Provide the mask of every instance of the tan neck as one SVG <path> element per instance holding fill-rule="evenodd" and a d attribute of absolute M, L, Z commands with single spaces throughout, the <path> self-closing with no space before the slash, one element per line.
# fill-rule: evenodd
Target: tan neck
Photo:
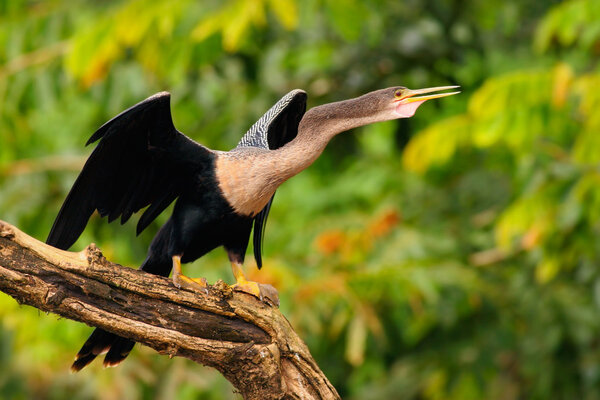
<path fill-rule="evenodd" d="M 358 98 L 317 106 L 307 111 L 301 120 L 296 138 L 281 148 L 273 152 L 273 156 L 277 158 L 277 163 L 280 168 L 278 172 L 281 178 L 281 183 L 310 166 L 321 154 L 331 139 L 339 133 L 375 122 L 382 119 L 380 115 L 375 115 L 368 110 L 364 108 L 364 103 L 360 97 Z"/>
<path fill-rule="evenodd" d="M 360 126 L 392 118 L 390 112 L 381 104 L 377 104 L 377 99 L 365 96 L 354 99 L 315 107 L 306 112 L 300 123 L 296 138 L 281 148 L 272 151 L 261 149 L 243 147 L 239 150 L 220 154 L 217 159 L 216 172 L 219 185 L 226 199 L 239 214 L 246 215 L 255 215 L 262 210 L 278 187 L 285 181 L 308 167 L 317 159 L 334 136 L 344 131 Z"/>

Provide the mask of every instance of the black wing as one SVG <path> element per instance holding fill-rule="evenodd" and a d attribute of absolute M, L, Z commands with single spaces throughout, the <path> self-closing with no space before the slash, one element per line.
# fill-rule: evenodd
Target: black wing
<path fill-rule="evenodd" d="M 306 101 L 307 97 L 306 92 L 297 89 L 288 93 L 281 99 L 258 120 L 243 137 L 237 147 L 256 147 L 273 150 L 283 146 L 295 138 L 298 132 L 298 126 L 306 110 Z M 266 221 L 273 201 L 274 194 L 264 209 L 255 216 L 254 221 L 254 227 L 253 240 L 254 254 L 258 268 L 262 268 L 262 245 Z"/>
<path fill-rule="evenodd" d="M 176 130 L 173 124 L 170 109 L 170 94 L 163 91 L 126 110 L 100 127 L 92 136 L 85 145 L 101 140 L 90 156 L 63 204 L 48 236 L 47 244 L 66 250 L 74 243 L 83 231 L 92 213 L 96 210 L 110 222 L 119 217 L 124 224 L 132 214 L 149 205 L 137 224 L 137 233 L 141 232 L 171 203 L 181 194 L 186 182 L 197 169 L 206 165 L 212 158 L 212 152 Z"/>

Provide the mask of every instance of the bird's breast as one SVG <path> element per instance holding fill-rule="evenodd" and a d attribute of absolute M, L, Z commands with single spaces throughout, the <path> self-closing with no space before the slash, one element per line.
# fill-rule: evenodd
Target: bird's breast
<path fill-rule="evenodd" d="M 266 205 L 281 182 L 277 178 L 277 166 L 266 157 L 260 157 L 260 155 L 231 156 L 227 153 L 223 153 L 216 158 L 215 172 L 218 185 L 224 197 L 237 214 L 248 216 L 253 216 L 259 213 Z"/>

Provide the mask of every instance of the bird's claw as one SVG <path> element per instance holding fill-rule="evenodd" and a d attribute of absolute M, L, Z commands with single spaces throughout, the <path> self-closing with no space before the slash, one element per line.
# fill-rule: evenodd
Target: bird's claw
<path fill-rule="evenodd" d="M 258 298 L 263 302 L 263 295 L 261 291 L 260 287 L 258 283 L 253 281 L 247 281 L 243 282 L 239 282 L 231 286 L 234 291 L 239 291 L 247 293 L 252 295 Z"/>
<path fill-rule="evenodd" d="M 241 263 L 234 260 L 231 264 L 233 274 L 236 279 L 236 283 L 230 287 L 235 291 L 241 291 L 252 295 L 258 298 L 262 302 L 266 301 L 272 305 L 279 306 L 279 299 L 277 290 L 273 286 L 266 284 L 262 284 L 253 281 L 249 281 L 244 275 Z"/>
<path fill-rule="evenodd" d="M 190 278 L 184 275 L 174 274 L 173 277 L 173 282 L 175 286 L 179 289 L 183 288 L 192 291 L 201 292 L 208 295 L 208 286 L 207 282 L 205 278 Z"/>
<path fill-rule="evenodd" d="M 277 290 L 273 286 L 266 284 L 261 284 L 257 282 L 251 281 L 247 281 L 243 282 L 238 282 L 230 287 L 235 291 L 244 292 L 252 295 L 256 297 L 263 302 L 267 302 L 276 307 L 279 307 L 279 298 Z"/>

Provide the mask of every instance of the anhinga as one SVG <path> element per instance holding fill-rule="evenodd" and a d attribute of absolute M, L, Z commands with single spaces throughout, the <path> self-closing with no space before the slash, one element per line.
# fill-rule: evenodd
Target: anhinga
<path fill-rule="evenodd" d="M 374 91 L 357 98 L 314 107 L 306 112 L 306 93 L 299 89 L 287 94 L 253 125 L 233 150 L 227 152 L 211 150 L 197 143 L 175 129 L 171 116 L 169 92 L 159 93 L 126 110 L 103 125 L 92 135 L 87 144 L 101 140 L 90 156 L 67 197 L 52 227 L 46 243 L 67 250 L 78 238 L 95 210 L 112 221 L 120 216 L 123 224 L 134 213 L 147 206 L 137 225 L 137 233 L 141 232 L 168 206 L 177 199 L 171 216 L 154 237 L 141 269 L 152 274 L 168 276 L 173 268 L 173 283 L 178 287 L 205 290 L 206 282 L 202 279 L 191 279 L 181 274 L 181 263 L 191 262 L 217 247 L 223 246 L 228 255 L 236 281 L 234 288 L 261 297 L 260 286 L 244 277 L 242 267 L 251 231 L 254 226 L 254 254 L 259 269 L 262 265 L 261 254 L 262 233 L 277 187 L 313 163 L 335 135 L 353 128 L 380 121 L 411 117 L 424 101 L 454 94 L 459 92 L 430 94 L 457 87 L 445 86 L 417 90 L 395 87 Z M 96 328 L 78 353 L 72 369 L 76 371 L 84 367 L 98 355 L 107 351 L 104 366 L 113 366 L 122 361 L 132 348 L 135 342 Z"/>

